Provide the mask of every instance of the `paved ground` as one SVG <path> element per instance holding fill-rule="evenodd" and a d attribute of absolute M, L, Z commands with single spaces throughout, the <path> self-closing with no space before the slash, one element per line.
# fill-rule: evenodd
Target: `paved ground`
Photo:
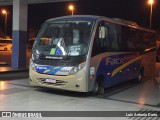
<path fill-rule="evenodd" d="M 24 72 L 20 72 L 21 77 L 14 77 L 6 76 L 5 78 L 1 78 L 0 85 L 0 111 L 160 111 L 160 90 L 156 81 L 154 80 L 149 80 L 141 84 L 136 83 L 133 81 L 116 86 L 105 90 L 105 95 L 101 96 L 93 96 L 89 94 L 78 93 L 74 92 L 63 91 L 59 91 L 48 89 L 37 88 L 29 86 L 28 73 Z M 125 120 L 129 119 L 134 120 L 145 120 L 141 117 L 136 118 L 132 117 L 123 117 L 119 118 L 101 117 L 96 118 L 96 117 L 79 118 L 69 117 L 61 118 L 53 118 L 56 119 L 62 119 L 66 120 L 83 119 L 93 120 L 102 119 L 106 120 L 110 119 Z M 36 118 L 39 119 L 47 120 L 52 118 Z M 149 118 L 147 119 L 158 120 L 158 118 Z M 64 113 L 59 113 L 62 117 Z M 13 118 L 11 119 L 17 120 L 17 118 Z M 82 115 L 83 117 L 83 112 Z"/>
<path fill-rule="evenodd" d="M 53 114 L 61 116 L 57 118 L 56 117 L 50 118 L 35 118 L 41 120 L 81 120 L 121 120 L 157 120 L 160 118 L 154 117 L 91 117 L 97 115 L 101 113 L 96 111 L 117 111 L 122 115 L 121 111 L 136 111 L 140 112 L 149 111 L 160 111 L 160 89 L 158 83 L 155 79 L 156 77 L 160 77 L 160 63 L 156 63 L 156 76 L 154 78 L 148 79 L 141 84 L 139 84 L 133 81 L 128 82 L 105 90 L 105 95 L 101 96 L 92 96 L 91 94 L 77 93 L 76 92 L 60 91 L 48 89 L 37 88 L 29 86 L 28 73 L 26 71 L 2 74 L 0 74 L 0 111 L 52 111 L 52 115 Z M 87 115 L 89 117 L 62 117 L 66 114 L 72 116 L 78 114 L 73 112 L 69 113 L 62 112 L 54 113 L 53 111 L 94 111 L 96 112 L 91 113 L 87 112 L 83 113 L 84 112 L 77 112 L 82 116 Z M 22 120 L 27 118 L 4 118 L 1 120 Z M 5 55 L 11 54 L 11 52 L 6 53 L 2 51 L 0 51 L 3 58 L 8 59 Z M 10 69 L 10 67 L 2 67 L 1 65 L 0 69 Z M 114 112 L 110 114 L 114 116 L 118 113 Z M 109 114 L 110 113 L 104 112 L 103 115 Z M 33 118 L 28 118 L 30 120 L 36 120 Z"/>
<path fill-rule="evenodd" d="M 2 62 L 3 64 L 1 65 L 6 64 L 11 65 L 11 59 L 12 51 L 0 51 L 0 67 Z M 31 52 L 28 50 L 27 49 L 27 54 L 26 55 L 27 61 L 26 66 L 28 66 L 30 57 L 31 56 Z"/>

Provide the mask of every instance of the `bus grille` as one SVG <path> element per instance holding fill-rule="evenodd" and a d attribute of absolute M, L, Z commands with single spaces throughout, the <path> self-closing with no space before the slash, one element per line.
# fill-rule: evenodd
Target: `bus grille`
<path fill-rule="evenodd" d="M 42 78 L 37 78 L 37 81 L 41 84 L 46 85 L 59 86 L 64 86 L 69 82 L 67 82 L 60 80 L 56 80 L 56 83 L 46 82 L 46 79 Z"/>

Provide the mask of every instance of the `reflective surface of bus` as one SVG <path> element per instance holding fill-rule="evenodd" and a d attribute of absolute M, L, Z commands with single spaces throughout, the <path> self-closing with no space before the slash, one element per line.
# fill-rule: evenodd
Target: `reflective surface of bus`
<path fill-rule="evenodd" d="M 67 90 L 81 92 L 88 92 L 92 91 L 93 93 L 102 94 L 104 93 L 104 88 L 108 87 L 133 79 L 140 81 L 143 76 L 149 74 L 155 74 L 149 70 L 154 69 L 155 59 L 155 39 L 154 32 L 144 28 L 140 27 L 134 22 L 118 19 L 114 19 L 98 16 L 80 16 L 68 16 L 51 19 L 45 22 L 42 27 L 37 37 L 33 46 L 32 53 L 32 57 L 30 61 L 30 70 L 29 68 L 30 83 L 35 86 L 47 87 L 50 88 Z"/>

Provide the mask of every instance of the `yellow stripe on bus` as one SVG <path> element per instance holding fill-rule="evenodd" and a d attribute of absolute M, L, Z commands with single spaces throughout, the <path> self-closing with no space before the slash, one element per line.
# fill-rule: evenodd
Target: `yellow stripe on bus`
<path fill-rule="evenodd" d="M 129 65 L 138 60 L 142 58 L 142 56 L 138 57 L 126 63 L 115 69 L 112 73 L 112 77 L 115 75 L 124 68 Z"/>

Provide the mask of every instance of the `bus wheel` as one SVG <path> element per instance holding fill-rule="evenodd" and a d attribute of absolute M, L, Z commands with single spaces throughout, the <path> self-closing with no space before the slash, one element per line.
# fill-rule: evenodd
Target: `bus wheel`
<path fill-rule="evenodd" d="M 104 87 L 103 86 L 99 86 L 98 93 L 98 95 L 104 95 Z"/>
<path fill-rule="evenodd" d="M 137 80 L 140 84 L 142 81 L 143 76 L 144 78 L 144 69 L 141 69 L 138 76 Z"/>
<path fill-rule="evenodd" d="M 94 85 L 92 92 L 93 95 L 103 95 L 104 93 L 104 88 L 102 84 L 102 81 L 97 80 Z"/>
<path fill-rule="evenodd" d="M 4 51 L 7 51 L 7 48 L 4 48 Z"/>
<path fill-rule="evenodd" d="M 95 82 L 94 86 L 91 92 L 92 92 L 93 95 L 97 95 L 99 87 L 98 83 L 96 82 Z"/>

